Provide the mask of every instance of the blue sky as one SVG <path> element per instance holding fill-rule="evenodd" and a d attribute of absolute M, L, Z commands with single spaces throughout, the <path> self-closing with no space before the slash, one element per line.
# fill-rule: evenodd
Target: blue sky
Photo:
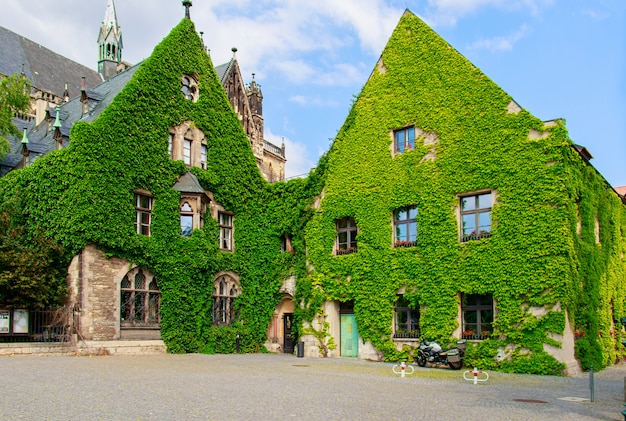
<path fill-rule="evenodd" d="M 416 14 L 509 94 L 524 108 L 542 120 L 565 118 L 573 142 L 587 147 L 595 158 L 591 161 L 612 186 L 626 186 L 626 0 L 319 0 L 192 0 L 191 16 L 209 48 L 215 64 L 225 63 L 232 57 L 231 47 L 238 47 L 237 57 L 247 83 L 253 72 L 263 91 L 266 138 L 279 145 L 284 138 L 287 148 L 287 177 L 307 173 L 327 149 L 346 117 L 351 103 L 366 81 L 392 31 L 406 8 Z M 57 0 L 50 2 L 35 0 L 2 0 L 1 25 L 70 58 L 95 69 L 97 57 L 96 38 L 107 0 Z M 123 60 L 135 63 L 150 55 L 153 48 L 184 16 L 180 0 L 117 0 L 115 4 L 124 39 Z"/>

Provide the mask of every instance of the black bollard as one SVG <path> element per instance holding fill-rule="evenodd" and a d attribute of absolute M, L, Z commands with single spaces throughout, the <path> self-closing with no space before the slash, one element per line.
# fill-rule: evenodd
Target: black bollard
<path fill-rule="evenodd" d="M 237 333 L 236 338 L 236 353 L 240 353 L 240 337 L 239 333 Z"/>

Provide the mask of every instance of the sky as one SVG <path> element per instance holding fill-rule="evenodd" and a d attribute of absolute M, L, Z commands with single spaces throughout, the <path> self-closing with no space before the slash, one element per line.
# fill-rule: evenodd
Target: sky
<path fill-rule="evenodd" d="M 626 185 L 626 0 L 314 0 L 193 0 L 190 14 L 216 65 L 229 62 L 234 46 L 243 77 L 248 84 L 254 74 L 264 96 L 265 138 L 279 146 L 284 139 L 287 158 L 286 177 L 307 174 L 327 150 L 348 114 L 350 106 L 367 80 L 395 26 L 406 8 L 418 15 L 440 35 L 534 116 L 542 120 L 564 118 L 573 142 L 585 146 L 594 157 L 591 162 L 613 187 Z M 97 65 L 97 37 L 108 0 L 1 0 L 0 25 L 95 70 Z M 123 60 L 136 63 L 148 57 L 154 48 L 185 15 L 181 0 L 115 0 L 115 6 L 123 37 Z"/>

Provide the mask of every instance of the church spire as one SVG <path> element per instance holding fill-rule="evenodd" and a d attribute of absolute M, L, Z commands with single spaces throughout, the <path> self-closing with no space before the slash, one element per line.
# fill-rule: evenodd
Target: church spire
<path fill-rule="evenodd" d="M 117 73 L 117 66 L 122 60 L 122 34 L 117 19 L 114 2 L 113 0 L 107 0 L 107 2 L 104 19 L 101 25 L 98 40 L 99 53 L 98 66 L 98 71 L 105 80 L 113 76 Z"/>

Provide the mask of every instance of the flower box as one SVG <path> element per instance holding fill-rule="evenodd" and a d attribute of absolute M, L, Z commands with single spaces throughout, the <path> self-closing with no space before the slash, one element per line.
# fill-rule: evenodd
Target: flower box
<path fill-rule="evenodd" d="M 398 248 L 405 247 L 405 248 L 417 246 L 417 241 L 396 241 L 394 244 L 394 248 Z"/>
<path fill-rule="evenodd" d="M 342 249 L 337 249 L 336 251 L 336 255 L 345 255 L 355 253 L 359 250 L 358 249 L 357 247 L 348 247 L 350 248 Z"/>

